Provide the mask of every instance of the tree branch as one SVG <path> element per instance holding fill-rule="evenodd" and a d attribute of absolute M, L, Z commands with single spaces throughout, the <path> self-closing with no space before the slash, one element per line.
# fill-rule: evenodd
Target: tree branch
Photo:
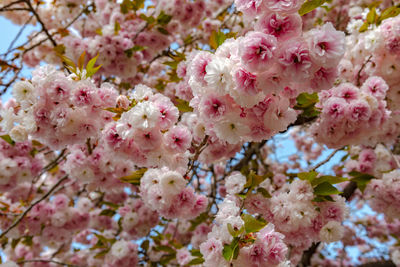
<path fill-rule="evenodd" d="M 39 15 L 33 7 L 30 1 L 31 0 L 25 0 L 25 2 L 28 6 L 30 10 L 36 18 L 38 22 L 39 22 L 41 26 L 43 31 L 44 31 L 48 38 L 50 40 L 54 47 L 58 46 L 57 45 L 56 41 L 54 40 L 52 36 L 47 29 L 44 23 L 41 19 Z"/>
<path fill-rule="evenodd" d="M 385 261 L 373 262 L 361 264 L 362 265 L 358 265 L 358 267 L 396 267 L 396 265 L 392 262 L 394 261 L 388 260 Z"/>
<path fill-rule="evenodd" d="M 193 170 L 195 162 L 197 161 L 201 153 L 204 149 L 207 144 L 209 137 L 210 136 L 206 135 L 203 140 L 196 148 L 194 156 L 192 160 L 191 159 L 191 164 L 190 164 L 188 169 L 184 175 L 185 178 L 192 170 Z"/>
<path fill-rule="evenodd" d="M 339 149 L 337 149 L 332 152 L 326 159 L 319 163 L 314 167 L 310 170 L 313 171 L 314 171 L 323 165 L 330 161 L 330 159 L 332 159 L 335 154 L 339 151 L 343 149 L 341 148 Z"/>
<path fill-rule="evenodd" d="M 33 259 L 29 260 L 23 260 L 16 262 L 19 264 L 21 264 L 33 262 L 37 262 L 52 263 L 69 267 L 81 267 L 81 266 L 57 261 L 55 260 L 39 259 Z"/>
<path fill-rule="evenodd" d="M 19 224 L 34 206 L 35 206 L 52 194 L 53 191 L 64 181 L 68 178 L 68 175 L 66 175 L 63 177 L 55 184 L 53 186 L 47 193 L 30 205 L 21 215 L 16 221 L 4 231 L 0 234 L 0 239 L 5 236 L 5 235 Z"/>
<path fill-rule="evenodd" d="M 261 148 L 266 144 L 267 140 L 263 140 L 262 142 L 258 143 L 251 143 L 250 148 L 247 150 L 246 151 L 244 156 L 240 161 L 240 162 L 235 165 L 228 174 L 234 171 L 238 171 L 242 169 L 251 159 L 254 154 Z"/>
<path fill-rule="evenodd" d="M 8 8 L 16 4 L 24 2 L 24 0 L 19 0 L 14 2 L 13 2 L 1 7 L 0 6 L 0 11 L 4 11 L 3 10 Z"/>
<path fill-rule="evenodd" d="M 372 55 L 370 55 L 368 59 L 364 62 L 357 74 L 357 86 L 360 86 L 361 84 L 360 80 L 361 78 L 361 73 L 366 66 L 367 63 L 369 63 L 372 57 Z"/>
<path fill-rule="evenodd" d="M 311 262 L 311 259 L 313 255 L 317 250 L 320 244 L 320 242 L 316 242 L 318 243 L 313 243 L 313 244 L 309 249 L 304 252 L 300 263 L 299 266 L 305 267 L 310 266 Z M 343 197 L 348 201 L 356 190 L 357 189 L 357 185 L 354 181 L 350 181 L 344 189 L 342 194 L 340 195 Z M 360 265 L 363 267 L 372 267 L 376 265 L 374 265 Z M 387 266 L 383 266 L 381 267 L 385 267 Z M 389 264 L 388 267 L 390 266 Z"/>

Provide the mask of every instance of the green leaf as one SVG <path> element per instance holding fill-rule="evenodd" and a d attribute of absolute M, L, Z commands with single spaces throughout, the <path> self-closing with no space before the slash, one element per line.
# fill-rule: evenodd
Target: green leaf
<path fill-rule="evenodd" d="M 306 108 L 315 106 L 315 104 L 319 102 L 318 94 L 316 93 L 308 94 L 310 93 L 302 93 L 296 98 L 297 104 L 295 105 L 295 109 L 304 109 Z"/>
<path fill-rule="evenodd" d="M 349 154 L 347 154 L 343 156 L 340 161 L 343 162 L 349 157 Z"/>
<path fill-rule="evenodd" d="M 77 74 L 77 68 L 75 64 L 72 59 L 71 59 L 66 56 L 59 54 L 57 55 L 61 58 L 65 65 L 72 73 Z"/>
<path fill-rule="evenodd" d="M 391 17 L 395 17 L 400 14 L 400 7 L 396 6 L 392 6 L 383 10 L 380 16 L 377 21 L 377 25 L 379 25 L 382 21 Z"/>
<path fill-rule="evenodd" d="M 360 27 L 359 31 L 360 33 L 363 32 L 367 31 L 369 26 L 369 24 L 370 23 L 366 22 Z"/>
<path fill-rule="evenodd" d="M 13 239 L 11 243 L 11 246 L 14 250 L 15 248 L 18 244 L 20 240 L 20 238 L 16 239 Z"/>
<path fill-rule="evenodd" d="M 302 16 L 310 12 L 324 4 L 328 0 L 309 0 L 304 3 L 303 4 L 299 10 L 298 13 Z"/>
<path fill-rule="evenodd" d="M 238 244 L 238 240 L 233 249 L 233 259 L 237 259 L 237 258 L 239 254 L 239 250 L 240 248 Z"/>
<path fill-rule="evenodd" d="M 115 215 L 116 213 L 115 211 L 110 209 L 105 209 L 107 210 L 102 210 L 99 215 L 102 216 L 106 216 L 111 217 Z"/>
<path fill-rule="evenodd" d="M 325 175 L 326 176 L 322 176 L 311 181 L 311 183 L 313 187 L 318 185 L 324 182 L 327 182 L 331 184 L 336 184 L 344 182 L 349 180 L 346 178 L 337 176 L 333 176 Z"/>
<path fill-rule="evenodd" d="M 55 50 L 56 54 L 62 55 L 64 54 L 66 49 L 65 45 L 61 44 L 58 45 L 54 47 L 54 52 Z"/>
<path fill-rule="evenodd" d="M 310 94 L 306 93 L 301 93 L 296 99 L 297 103 L 294 107 L 294 109 L 303 111 L 298 119 L 302 117 L 303 119 L 307 119 L 317 117 L 320 113 L 320 112 L 315 106 L 318 102 L 319 101 L 317 93 Z"/>
<path fill-rule="evenodd" d="M 238 236 L 242 233 L 243 233 L 244 229 L 242 226 L 241 228 L 237 230 L 236 231 L 230 223 L 228 223 L 227 226 L 229 232 L 233 237 L 237 237 Z"/>
<path fill-rule="evenodd" d="M 134 172 L 130 175 L 126 176 L 120 178 L 121 181 L 124 182 L 130 183 L 136 185 L 140 185 L 140 180 L 143 176 L 147 170 L 147 168 L 142 168 Z"/>
<path fill-rule="evenodd" d="M 140 9 L 144 8 L 144 6 L 145 0 L 134 0 L 133 3 L 133 9 L 136 11 Z"/>
<path fill-rule="evenodd" d="M 202 257 L 202 255 L 199 249 L 193 249 L 191 250 L 190 251 L 191 255 L 195 257 Z"/>
<path fill-rule="evenodd" d="M 176 70 L 178 65 L 179 65 L 180 61 L 166 61 L 164 62 L 163 63 L 163 64 L 169 66 L 172 70 Z"/>
<path fill-rule="evenodd" d="M 215 50 L 221 45 L 222 45 L 227 38 L 226 34 L 221 31 L 213 31 L 211 34 L 209 42 L 211 48 L 215 49 Z"/>
<path fill-rule="evenodd" d="M 115 20 L 114 29 L 114 34 L 117 35 L 118 35 L 119 32 L 121 28 L 120 24 L 116 21 Z"/>
<path fill-rule="evenodd" d="M 142 8 L 144 8 L 144 4 L 145 0 L 123 0 L 120 6 L 121 13 L 126 14 L 131 10 L 136 11 Z"/>
<path fill-rule="evenodd" d="M 311 172 L 306 172 L 298 173 L 297 176 L 299 179 L 304 180 L 311 182 L 317 177 L 318 173 L 315 171 L 309 171 Z"/>
<path fill-rule="evenodd" d="M 205 213 L 202 213 L 194 219 L 192 220 L 190 220 L 191 226 L 189 229 L 189 231 L 193 231 L 195 230 L 197 226 L 206 221 L 209 217 L 208 213 L 207 212 L 203 212 Z"/>
<path fill-rule="evenodd" d="M 247 196 L 247 192 L 246 194 L 244 193 L 235 194 L 237 195 L 237 196 L 244 200 L 246 199 L 248 195 Z"/>
<path fill-rule="evenodd" d="M 318 117 L 317 116 L 322 112 L 316 108 L 313 105 L 312 107 L 308 107 L 302 110 L 304 111 L 301 114 L 301 116 L 308 118 Z"/>
<path fill-rule="evenodd" d="M 93 257 L 96 259 L 103 258 L 109 251 L 109 249 L 105 249 L 107 250 L 103 250 L 98 253 Z"/>
<path fill-rule="evenodd" d="M 99 28 L 95 30 L 95 33 L 101 36 L 103 35 L 102 30 L 102 28 Z"/>
<path fill-rule="evenodd" d="M 266 176 L 262 176 L 258 175 L 253 171 L 251 171 L 250 174 L 252 177 L 251 189 L 252 188 L 254 188 L 261 184 L 266 178 Z"/>
<path fill-rule="evenodd" d="M 0 138 L 7 142 L 8 143 L 13 146 L 15 145 L 15 141 L 13 141 L 9 135 L 4 135 L 0 136 Z"/>
<path fill-rule="evenodd" d="M 377 15 L 375 7 L 373 7 L 369 12 L 367 15 L 366 20 L 369 24 L 374 24 L 376 19 L 377 19 Z"/>
<path fill-rule="evenodd" d="M 335 194 L 339 194 L 343 192 L 341 192 L 335 187 L 328 182 L 324 182 L 318 185 L 314 188 L 314 194 L 317 195 L 322 196 L 326 196 Z"/>
<path fill-rule="evenodd" d="M 163 251 L 169 253 L 174 253 L 176 252 L 172 247 L 164 245 L 162 245 L 155 247 L 154 250 L 159 251 Z"/>
<path fill-rule="evenodd" d="M 196 265 L 201 264 L 205 261 L 202 257 L 200 258 L 196 258 L 191 260 L 188 264 L 189 265 Z"/>
<path fill-rule="evenodd" d="M 267 177 L 268 176 L 263 176 L 257 175 L 254 171 L 250 171 L 250 172 L 246 179 L 246 183 L 244 186 L 244 188 L 249 188 L 249 191 L 256 187 L 264 181 Z"/>
<path fill-rule="evenodd" d="M 246 233 L 250 233 L 257 232 L 263 228 L 267 225 L 267 224 L 268 223 L 261 219 L 257 219 L 252 216 L 248 214 L 244 214 L 241 216 L 244 222 L 244 226 Z"/>
<path fill-rule="evenodd" d="M 35 148 L 31 149 L 31 151 L 29 153 L 32 158 L 33 158 L 40 152 Z"/>
<path fill-rule="evenodd" d="M 264 188 L 261 188 L 261 187 L 257 189 L 257 193 L 258 192 L 262 194 L 264 198 L 270 198 L 272 197 L 268 191 Z"/>
<path fill-rule="evenodd" d="M 33 245 L 33 236 L 25 236 L 23 240 L 22 241 L 23 244 L 30 247 L 31 246 Z"/>
<path fill-rule="evenodd" d="M 354 171 L 350 172 L 349 175 L 353 177 L 351 180 L 351 181 L 356 182 L 357 186 L 360 190 L 361 192 L 365 192 L 364 191 L 369 182 L 373 179 L 375 179 L 375 177 L 371 175 Z"/>
<path fill-rule="evenodd" d="M 147 22 L 149 24 L 153 24 L 156 20 L 155 18 L 151 16 L 147 16 L 143 14 L 140 14 L 139 17 L 143 20 Z"/>
<path fill-rule="evenodd" d="M 181 99 L 175 99 L 176 105 L 175 105 L 181 113 L 189 112 L 193 112 L 193 108 L 189 106 L 189 102 L 186 101 Z"/>
<path fill-rule="evenodd" d="M 231 244 L 225 244 L 222 252 L 224 259 L 228 261 L 229 262 L 233 259 L 235 259 L 235 253 L 237 258 L 239 248 L 238 244 L 239 242 L 239 238 L 237 237 L 235 238 L 234 238 Z"/>
<path fill-rule="evenodd" d="M 126 14 L 128 13 L 130 8 L 131 8 L 130 0 L 123 0 L 121 4 L 120 5 L 120 10 L 122 14 Z"/>
<path fill-rule="evenodd" d="M 316 202 L 324 202 L 328 201 L 330 202 L 334 202 L 333 198 L 330 196 L 317 196 L 311 201 Z"/>
<path fill-rule="evenodd" d="M 167 264 L 172 260 L 176 258 L 176 253 L 170 253 L 172 254 L 163 255 L 160 260 L 160 264 L 165 265 Z"/>
<path fill-rule="evenodd" d="M 165 35 L 169 35 L 169 33 L 165 28 L 161 27 L 157 27 L 157 30 L 161 33 Z"/>
<path fill-rule="evenodd" d="M 148 48 L 145 46 L 135 45 L 135 46 L 131 48 L 124 51 L 125 53 L 128 57 L 129 58 L 131 58 L 134 52 L 137 52 L 142 51 Z"/>
<path fill-rule="evenodd" d="M 194 39 L 192 35 L 189 34 L 184 40 L 184 44 L 185 46 L 188 45 L 193 42 Z"/>
<path fill-rule="evenodd" d="M 127 110 L 124 109 L 119 107 L 113 108 L 114 107 L 110 108 L 106 108 L 104 109 L 110 112 L 118 114 L 121 114 Z"/>
<path fill-rule="evenodd" d="M 375 1 L 370 4 L 368 6 L 369 9 L 375 8 L 379 7 L 382 2 L 383 1 Z"/>
<path fill-rule="evenodd" d="M 107 242 L 108 244 L 108 239 L 105 237 L 99 234 L 95 233 L 93 234 L 101 241 L 106 244 Z"/>
<path fill-rule="evenodd" d="M 163 12 L 165 11 L 161 11 L 161 12 L 158 16 L 156 20 L 158 22 L 156 23 L 163 26 L 166 25 L 171 21 L 172 17 L 171 15 L 168 15 Z"/>
<path fill-rule="evenodd" d="M 89 77 L 93 76 L 96 72 L 97 74 L 97 71 L 103 66 L 101 65 L 98 66 L 94 68 L 90 71 L 87 72 L 86 76 Z"/>
<path fill-rule="evenodd" d="M 108 249 L 109 245 L 109 243 L 112 244 L 117 240 L 115 239 L 108 239 L 100 234 L 94 233 L 94 234 L 98 239 L 97 243 L 92 247 L 91 246 L 90 250 L 100 249 L 98 248 L 104 248 Z"/>
<path fill-rule="evenodd" d="M 144 240 L 141 245 L 140 247 L 144 250 L 147 251 L 149 248 L 149 244 L 150 244 L 149 240 Z"/>
<path fill-rule="evenodd" d="M 86 51 L 83 51 L 83 52 L 80 56 L 78 60 L 78 64 L 77 66 L 80 71 L 82 71 L 84 66 L 85 58 L 86 55 Z"/>
<path fill-rule="evenodd" d="M 87 65 L 86 66 L 86 72 L 87 70 L 86 76 L 89 77 L 93 76 L 101 67 L 103 65 L 100 65 L 96 67 L 94 67 L 99 56 L 99 54 L 97 54 L 94 58 L 90 59 Z"/>
<path fill-rule="evenodd" d="M 117 209 L 120 207 L 116 204 L 111 202 L 103 201 L 99 204 L 110 206 L 109 207 L 116 209 Z"/>

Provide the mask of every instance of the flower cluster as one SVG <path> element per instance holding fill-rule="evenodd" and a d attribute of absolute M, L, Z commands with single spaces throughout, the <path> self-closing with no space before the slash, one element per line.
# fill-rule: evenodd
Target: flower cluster
<path fill-rule="evenodd" d="M 16 101 L 14 105 L 2 110 L 0 115 L 3 119 L 0 124 L 4 131 L 8 132 L 14 141 L 23 141 L 27 139 L 29 135 L 42 143 L 54 149 L 60 149 L 68 145 L 85 142 L 87 138 L 96 138 L 105 124 L 111 120 L 113 114 L 103 109 L 115 105 L 117 96 L 116 90 L 110 85 L 105 83 L 99 88 L 94 85 L 90 80 L 74 80 L 72 75 L 67 77 L 62 72 L 50 67 L 42 67 L 35 70 L 33 73 L 32 83 L 25 81 L 16 83 L 13 88 L 13 95 Z"/>
<path fill-rule="evenodd" d="M 291 262 L 294 263 L 300 260 L 301 254 L 303 250 L 311 246 L 312 242 L 322 241 L 328 243 L 337 241 L 341 239 L 343 235 L 343 228 L 340 223 L 345 219 L 347 212 L 344 199 L 338 196 L 333 197 L 334 202 L 314 202 L 314 193 L 310 183 L 302 180 L 295 180 L 290 184 L 288 188 L 285 186 L 273 193 L 272 198 L 268 199 L 259 194 L 246 198 L 245 203 L 245 209 L 254 214 L 260 214 L 268 221 L 274 224 L 277 230 L 285 236 L 284 243 L 292 246 Z"/>
<path fill-rule="evenodd" d="M 138 266 L 138 245 L 134 243 L 127 241 L 123 240 L 119 240 L 114 243 L 105 258 L 105 267 L 119 266 L 123 267 Z"/>
<path fill-rule="evenodd" d="M 118 209 L 118 213 L 122 218 L 122 227 L 129 237 L 135 239 L 142 237 L 148 234 L 153 227 L 156 226 L 159 219 L 159 214 L 151 209 L 145 204 L 143 200 L 139 199 L 127 199 L 124 205 Z"/>
<path fill-rule="evenodd" d="M 34 148 L 30 141 L 18 142 L 13 145 L 9 144 L 4 140 L 0 138 L 0 191 L 5 193 L 8 192 L 12 195 L 12 190 L 20 188 L 24 185 L 31 182 L 33 178 L 39 174 L 45 162 L 41 155 L 34 156 L 33 152 Z"/>
<path fill-rule="evenodd" d="M 178 122 L 179 112 L 169 98 L 159 93 L 154 94 L 151 88 L 143 85 L 138 85 L 130 96 L 132 99 L 130 102 L 126 96 L 121 96 L 118 102 L 120 106 L 127 109 L 122 114 L 120 119 L 107 125 L 102 134 L 101 141 L 105 144 L 106 150 L 127 158 L 133 163 L 138 166 L 149 167 L 160 167 L 165 166 L 182 171 L 186 170 L 188 158 L 187 150 L 191 147 L 192 139 L 191 133 L 187 127 Z M 135 103 L 133 107 L 129 105 L 131 102 Z"/>
<path fill-rule="evenodd" d="M 321 27 L 302 34 L 301 27 L 301 20 L 298 14 L 283 15 L 277 11 L 284 7 L 276 8 L 272 5 L 258 21 L 254 31 L 249 31 L 245 36 L 234 39 L 228 39 L 216 50 L 215 54 L 203 51 L 194 53 L 186 63 L 179 71 L 182 78 L 179 94 L 188 99 L 194 95 L 190 103 L 205 126 L 207 135 L 214 136 L 230 144 L 236 144 L 246 141 L 259 141 L 270 137 L 278 132 L 286 129 L 288 125 L 296 120 L 297 114 L 292 108 L 294 100 L 299 93 L 307 91 L 311 92 L 326 89 L 331 87 L 337 75 L 336 67 L 344 53 L 344 34 L 335 30 L 331 24 L 326 24 Z M 293 9 L 289 9 L 284 12 L 295 12 L 299 5 L 294 5 Z M 255 7 L 249 3 L 242 6 Z"/>
<path fill-rule="evenodd" d="M 350 154 L 354 159 L 348 160 L 345 165 L 347 172 L 356 171 L 363 173 L 367 173 L 372 175 L 375 177 L 381 177 L 383 173 L 387 172 L 394 169 L 396 165 L 396 159 L 393 157 L 397 157 L 390 152 L 384 145 L 378 144 L 374 149 L 368 148 L 363 148 L 356 146 L 352 146 L 350 150 Z"/>
<path fill-rule="evenodd" d="M 195 28 L 201 23 L 205 16 L 214 14 L 215 10 L 228 5 L 227 1 L 207 1 L 203 0 L 194 2 L 186 0 L 166 1 L 158 1 L 156 6 L 148 5 L 146 9 L 136 7 L 142 11 L 141 17 L 125 3 L 123 9 L 117 1 L 94 0 L 90 5 L 81 0 L 67 1 L 63 0 L 49 5 L 39 6 L 37 11 L 48 31 L 55 35 L 54 39 L 63 46 L 65 55 L 75 60 L 85 51 L 91 58 L 99 54 L 99 63 L 103 66 L 99 73 L 105 75 L 116 75 L 125 81 L 133 84 L 143 80 L 143 74 L 138 70 L 143 63 L 150 62 L 157 57 L 159 51 L 166 49 L 174 42 L 182 42 L 185 37 L 193 33 Z M 24 56 L 25 63 L 33 67 L 43 60 L 53 64 L 59 63 L 50 41 L 45 41 L 47 36 L 43 34 L 36 36 L 34 32 L 31 36 L 37 42 L 43 41 L 42 45 L 27 52 Z M 83 6 L 87 8 L 92 7 L 83 20 L 73 21 L 74 17 L 80 18 L 79 10 Z M 60 31 L 65 25 L 73 22 L 74 31 Z M 21 23 L 21 17 L 13 18 Z"/>
<path fill-rule="evenodd" d="M 311 129 L 317 141 L 325 144 L 329 147 L 340 147 L 350 144 L 369 144 L 379 142 L 380 129 L 384 127 L 385 123 L 389 119 L 390 112 L 387 108 L 385 98 L 388 86 L 384 80 L 378 77 L 371 77 L 359 88 L 350 83 L 344 83 L 327 91 L 319 93 L 320 101 L 318 105 L 321 109 L 321 115 Z"/>
<path fill-rule="evenodd" d="M 398 193 L 399 189 L 400 181 L 400 170 L 396 169 L 388 173 L 384 173 L 382 176 L 382 179 L 373 179 L 370 184 L 368 184 L 366 191 L 367 198 L 369 199 L 369 203 L 372 209 L 384 213 L 389 220 L 394 219 L 399 219 L 398 208 L 399 210 L 400 201 Z"/>
<path fill-rule="evenodd" d="M 115 157 L 100 146 L 98 146 L 89 153 L 87 147 L 83 145 L 70 146 L 70 152 L 65 163 L 62 165 L 62 169 L 68 174 L 70 178 L 75 179 L 82 184 L 89 184 L 90 191 L 100 188 L 104 190 L 111 188 L 117 190 L 127 186 L 118 179 L 129 174 L 135 169 L 133 163 L 129 161 L 122 161 Z"/>
<path fill-rule="evenodd" d="M 258 232 L 255 237 L 256 238 L 254 243 L 241 249 L 238 257 L 237 262 L 234 266 L 249 266 L 253 267 L 268 266 L 277 266 L 281 267 L 290 266 L 289 262 L 285 260 L 288 249 L 287 245 L 284 242 L 284 235 L 274 230 L 274 226 L 272 224 L 268 224 L 268 225 Z"/>
<path fill-rule="evenodd" d="M 90 218 L 88 210 L 81 207 L 69 206 L 70 198 L 63 194 L 59 194 L 53 197 L 52 203 L 41 203 L 33 208 L 29 216 L 22 221 L 18 228 L 17 228 L 9 235 L 12 237 L 18 236 L 24 233 L 28 233 L 32 236 L 38 236 L 40 241 L 41 245 L 46 246 L 55 247 L 64 243 L 70 243 L 76 232 L 86 229 L 89 225 Z"/>
<path fill-rule="evenodd" d="M 224 246 L 232 242 L 233 238 L 228 227 L 238 232 L 244 227 L 244 222 L 240 216 L 240 209 L 235 202 L 235 198 L 230 195 L 225 198 L 223 202 L 219 206 L 219 210 L 216 216 L 216 223 L 208 235 L 207 240 L 200 245 L 200 250 L 205 260 L 204 266 L 230 266 L 228 262 L 224 258 L 222 253 Z M 285 260 L 288 249 L 283 241 L 284 236 L 274 230 L 273 224 L 269 224 L 254 235 L 250 234 L 247 238 L 252 241 L 243 244 L 239 251 L 238 258 L 232 261 L 233 266 L 252 266 L 256 267 L 261 266 L 286 266 Z"/>
<path fill-rule="evenodd" d="M 181 174 L 175 171 L 173 171 L 166 169 L 149 169 L 141 179 L 140 190 L 143 201 L 152 209 L 158 211 L 160 215 L 166 218 L 180 218 L 189 219 L 197 217 L 200 213 L 204 212 L 207 207 L 208 200 L 204 195 L 196 194 L 192 187 L 186 187 L 187 182 Z"/>

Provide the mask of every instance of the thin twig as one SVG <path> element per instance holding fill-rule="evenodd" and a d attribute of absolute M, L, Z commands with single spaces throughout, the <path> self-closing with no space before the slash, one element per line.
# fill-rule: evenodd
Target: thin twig
<path fill-rule="evenodd" d="M 195 163 L 198 159 L 201 153 L 204 149 L 205 148 L 208 141 L 209 137 L 210 136 L 206 135 L 203 140 L 196 148 L 196 150 L 193 159 L 191 161 L 191 165 L 190 163 L 189 167 L 184 176 L 185 177 L 193 170 Z"/>
<path fill-rule="evenodd" d="M 262 142 L 258 143 L 250 143 L 250 144 L 244 155 L 244 157 L 234 166 L 233 167 L 226 175 L 228 175 L 234 171 L 240 171 L 244 166 L 248 164 L 248 163 L 256 152 L 257 151 L 263 147 L 266 144 L 267 140 L 263 140 Z"/>
<path fill-rule="evenodd" d="M 0 6 L 0 11 L 1 11 L 10 7 L 16 4 L 24 2 L 24 0 L 20 0 L 13 2 L 1 7 Z"/>
<path fill-rule="evenodd" d="M 30 11 L 30 9 L 28 8 L 10 8 L 6 9 L 1 9 L 0 12 L 6 12 L 21 11 Z"/>
<path fill-rule="evenodd" d="M 18 264 L 22 264 L 32 262 L 45 262 L 52 263 L 69 267 L 80 267 L 82 266 L 71 264 L 70 264 L 49 259 L 50 260 L 44 259 L 33 259 L 29 260 L 22 260 L 17 262 Z"/>
<path fill-rule="evenodd" d="M 11 50 L 15 43 L 21 35 L 22 33 L 33 18 L 33 16 L 30 16 L 30 17 L 24 24 L 20 29 L 17 34 L 14 38 L 12 42 L 10 44 L 7 50 L 7 53 Z M 40 5 L 37 5 L 37 9 L 38 7 Z"/>
<path fill-rule="evenodd" d="M 361 73 L 366 66 L 367 63 L 369 63 L 372 57 L 372 55 L 370 55 L 368 59 L 366 60 L 368 61 L 365 61 L 358 72 L 357 77 L 357 86 L 360 86 L 361 84 L 360 80 L 361 78 Z"/>
<path fill-rule="evenodd" d="M 342 150 L 342 148 L 338 149 L 337 149 L 332 152 L 325 160 L 319 163 L 310 170 L 313 171 L 314 171 L 323 165 L 330 161 L 337 152 Z"/>
<path fill-rule="evenodd" d="M 39 23 L 41 26 L 43 31 L 44 31 L 48 38 L 50 40 L 54 47 L 58 46 L 57 45 L 56 41 L 54 40 L 52 36 L 49 32 L 44 23 L 41 19 L 39 15 L 33 7 L 30 1 L 31 0 L 25 0 L 25 2 L 28 6 L 30 10 L 36 18 Z"/>
<path fill-rule="evenodd" d="M 47 197 L 51 195 L 54 190 L 63 182 L 68 178 L 68 175 L 66 175 L 60 179 L 57 183 L 53 185 L 51 189 L 44 195 L 40 198 L 31 204 L 21 215 L 16 221 L 4 231 L 0 234 L 0 239 L 5 236 L 5 235 L 19 224 L 25 217 L 33 207 L 34 207 L 42 201 L 46 199 Z"/>

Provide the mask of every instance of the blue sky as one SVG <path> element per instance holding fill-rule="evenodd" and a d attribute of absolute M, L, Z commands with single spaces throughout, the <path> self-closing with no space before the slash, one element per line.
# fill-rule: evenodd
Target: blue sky
<path fill-rule="evenodd" d="M 5 18 L 1 16 L 0 17 L 0 31 L 1 35 L 0 42 L 0 53 L 4 53 L 13 39 L 17 34 L 20 28 L 20 26 L 14 24 Z M 26 36 L 32 28 L 31 26 L 29 30 L 29 28 L 25 29 L 23 36 L 21 37 L 24 37 L 19 39 L 21 40 L 26 40 Z"/>
<path fill-rule="evenodd" d="M 0 54 L 4 53 L 8 50 L 9 46 L 18 33 L 21 28 L 21 26 L 20 25 L 16 25 L 11 22 L 2 16 L 0 16 Z M 14 47 L 15 47 L 21 44 L 25 41 L 27 40 L 27 36 L 35 27 L 31 25 L 27 27 L 26 27 L 22 33 L 18 40 L 14 45 Z M 1 96 L 1 99 L 4 100 L 8 98 L 10 94 L 10 89 L 6 94 Z M 25 76 L 29 76 L 31 74 L 24 72 L 21 73 Z"/>

